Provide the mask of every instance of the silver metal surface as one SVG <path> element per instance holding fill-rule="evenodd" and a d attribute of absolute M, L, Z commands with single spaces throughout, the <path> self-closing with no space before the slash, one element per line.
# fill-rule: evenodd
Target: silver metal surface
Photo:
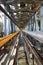
<path fill-rule="evenodd" d="M 39 32 L 31 31 L 23 30 L 23 32 L 30 35 L 36 39 L 43 43 L 43 32 Z"/>

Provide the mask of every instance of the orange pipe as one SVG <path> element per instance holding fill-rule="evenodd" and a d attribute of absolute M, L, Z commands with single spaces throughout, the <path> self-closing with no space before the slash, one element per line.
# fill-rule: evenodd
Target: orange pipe
<path fill-rule="evenodd" d="M 16 32 L 12 34 L 11 34 L 8 36 L 4 38 L 0 41 L 0 47 L 2 47 L 4 45 L 11 39 L 19 34 L 19 30 L 18 32 Z"/>

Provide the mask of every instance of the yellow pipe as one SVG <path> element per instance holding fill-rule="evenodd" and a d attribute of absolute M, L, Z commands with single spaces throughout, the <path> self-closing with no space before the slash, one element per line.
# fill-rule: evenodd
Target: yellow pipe
<path fill-rule="evenodd" d="M 11 39 L 19 34 L 19 30 L 18 32 L 14 32 L 16 33 L 11 34 L 8 36 L 2 39 L 2 41 L 0 41 L 0 47 L 2 47 L 4 45 Z"/>

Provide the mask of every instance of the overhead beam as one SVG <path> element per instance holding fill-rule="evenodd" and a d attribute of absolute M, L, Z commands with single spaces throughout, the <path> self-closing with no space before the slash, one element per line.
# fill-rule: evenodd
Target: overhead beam
<path fill-rule="evenodd" d="M 0 0 L 0 2 L 3 2 L 8 4 L 8 3 L 11 4 L 11 3 L 20 3 L 20 2 L 24 2 L 24 3 L 32 3 L 32 1 L 34 1 L 34 0 L 27 0 L 27 1 L 24 1 L 22 0 L 22 1 L 15 1 L 15 0 L 12 1 L 6 1 L 6 0 L 3 1 L 3 0 Z M 5 1 L 5 2 L 4 1 Z"/>
<path fill-rule="evenodd" d="M 14 10 L 9 11 L 12 13 L 24 12 L 28 12 L 33 13 L 32 9 L 31 11 L 27 10 L 18 10 L 16 11 Z"/>

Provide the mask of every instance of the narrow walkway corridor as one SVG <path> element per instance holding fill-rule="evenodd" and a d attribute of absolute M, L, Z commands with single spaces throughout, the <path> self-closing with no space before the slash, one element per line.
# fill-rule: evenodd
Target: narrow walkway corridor
<path fill-rule="evenodd" d="M 18 65 L 27 65 L 26 60 L 26 58 L 23 46 L 21 46 L 18 51 Z"/>
<path fill-rule="evenodd" d="M 0 65 L 43 65 L 43 0 L 0 0 Z"/>

